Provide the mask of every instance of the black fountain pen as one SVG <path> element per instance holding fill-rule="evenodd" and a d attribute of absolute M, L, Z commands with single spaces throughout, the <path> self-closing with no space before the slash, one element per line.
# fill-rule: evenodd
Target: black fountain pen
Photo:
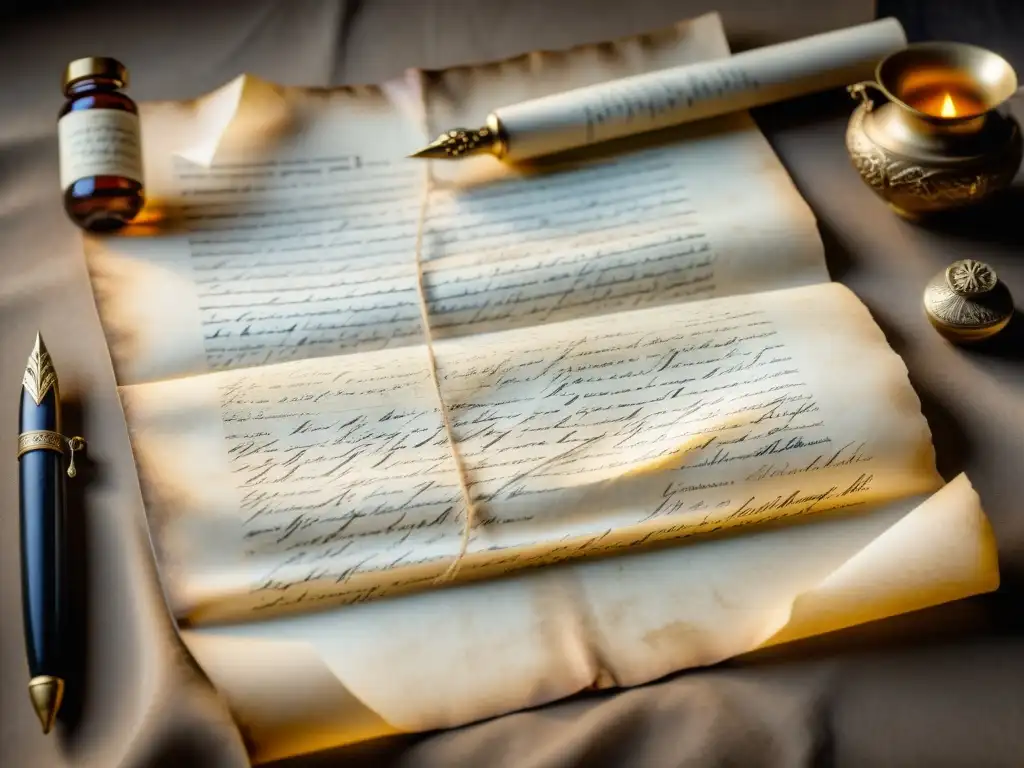
<path fill-rule="evenodd" d="M 74 453 L 85 445 L 81 437 L 65 438 L 61 431 L 61 405 L 56 371 L 41 337 L 38 333 L 25 370 L 20 406 L 18 453 L 20 469 L 20 513 L 23 616 L 27 656 L 30 674 L 29 694 L 45 734 L 51 730 L 64 695 L 62 633 L 66 610 L 63 592 L 65 493 L 64 458 L 65 444 L 71 453 L 67 476 L 75 477 Z"/>

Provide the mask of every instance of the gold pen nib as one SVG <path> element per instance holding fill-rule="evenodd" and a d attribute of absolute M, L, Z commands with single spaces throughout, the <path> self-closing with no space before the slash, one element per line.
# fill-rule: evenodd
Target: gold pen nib
<path fill-rule="evenodd" d="M 23 387 L 33 398 L 36 405 L 40 405 L 50 388 L 56 385 L 57 379 L 55 370 L 52 361 L 40 334 L 37 332 L 34 347 L 29 356 L 23 378 Z"/>
<path fill-rule="evenodd" d="M 44 675 L 32 678 L 29 684 L 29 693 L 35 710 L 40 720 L 44 734 L 48 734 L 52 728 L 58 711 L 62 702 L 64 690 L 64 681 L 56 677 Z"/>
<path fill-rule="evenodd" d="M 37 331 L 34 343 L 34 345 L 29 357 L 29 361 L 49 354 L 40 332 Z"/>
<path fill-rule="evenodd" d="M 501 146 L 500 139 L 496 131 L 488 127 L 484 127 L 476 130 L 460 128 L 449 130 L 442 134 L 430 144 L 409 156 L 411 158 L 440 159 L 458 159 L 465 156 L 487 154 L 498 154 Z"/>

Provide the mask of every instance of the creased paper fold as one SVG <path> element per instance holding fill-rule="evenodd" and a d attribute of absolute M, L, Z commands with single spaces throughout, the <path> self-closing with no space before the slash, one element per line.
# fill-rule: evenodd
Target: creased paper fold
<path fill-rule="evenodd" d="M 181 157 L 203 167 L 210 167 L 223 144 L 230 142 L 234 148 L 243 148 L 247 142 L 259 142 L 279 132 L 289 119 L 288 107 L 277 86 L 250 74 L 243 74 L 195 102 L 191 130 L 176 154 Z"/>
<path fill-rule="evenodd" d="M 249 736 L 257 762 L 402 731 L 414 732 L 456 726 L 569 696 L 585 688 L 638 685 L 684 668 L 711 664 L 753 650 L 994 590 L 999 584 L 995 539 L 969 480 L 962 474 L 929 498 L 854 516 L 675 547 L 655 552 L 549 568 L 534 573 L 293 618 L 185 631 L 185 641 L 231 706 Z"/>
<path fill-rule="evenodd" d="M 978 497 L 966 475 L 961 474 L 828 575 L 819 585 L 795 598 L 787 623 L 761 645 L 767 646 L 824 633 L 997 589 L 1000 584 L 995 537 Z"/>

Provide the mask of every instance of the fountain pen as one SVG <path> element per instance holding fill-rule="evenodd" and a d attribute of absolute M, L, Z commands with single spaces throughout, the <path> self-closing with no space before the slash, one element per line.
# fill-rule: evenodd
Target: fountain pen
<path fill-rule="evenodd" d="M 38 333 L 24 373 L 20 405 L 18 452 L 20 476 L 20 535 L 23 615 L 26 649 L 30 674 L 29 691 L 31 700 L 45 733 L 52 728 L 64 695 L 62 632 L 66 609 L 63 593 L 65 496 L 64 451 L 66 442 L 71 452 L 71 462 L 66 473 L 74 477 L 74 451 L 85 445 L 81 438 L 65 439 L 61 432 L 61 407 L 57 374 L 41 337 Z"/>

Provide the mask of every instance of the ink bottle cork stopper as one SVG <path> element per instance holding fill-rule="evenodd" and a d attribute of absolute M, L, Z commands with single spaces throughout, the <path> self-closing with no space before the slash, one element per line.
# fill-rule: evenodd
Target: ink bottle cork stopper
<path fill-rule="evenodd" d="M 84 229 L 99 232 L 119 229 L 136 217 L 144 203 L 143 171 L 138 111 L 136 103 L 121 91 L 128 83 L 128 70 L 114 58 L 88 57 L 69 62 L 64 74 L 63 90 L 67 100 L 58 115 L 58 136 L 60 159 L 60 180 L 65 210 L 73 222 Z"/>

